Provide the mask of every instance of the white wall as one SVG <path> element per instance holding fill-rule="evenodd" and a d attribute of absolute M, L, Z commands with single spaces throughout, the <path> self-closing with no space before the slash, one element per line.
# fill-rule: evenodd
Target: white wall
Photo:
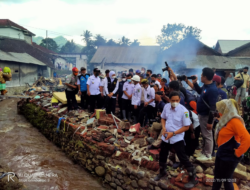
<path fill-rule="evenodd" d="M 26 42 L 30 44 L 32 43 L 32 39 L 31 36 L 29 36 L 25 35 L 22 31 L 11 28 L 0 28 L 0 36 L 2 36 L 12 38 L 25 40 Z"/>
<path fill-rule="evenodd" d="M 58 57 L 60 58 L 56 58 L 54 64 L 55 68 L 58 68 L 58 64 L 61 64 L 64 71 L 65 67 L 66 63 L 67 63 L 65 59 Z M 67 69 L 68 71 L 68 68 Z"/>
<path fill-rule="evenodd" d="M 132 68 L 135 74 L 136 69 L 137 70 L 141 70 L 142 67 L 146 68 L 146 71 L 148 67 L 143 65 L 136 64 L 132 65 L 114 64 L 110 65 L 112 64 L 106 64 L 108 65 L 104 65 L 104 67 L 98 66 L 100 65 L 96 65 L 94 66 L 100 69 L 106 71 L 104 70 L 108 70 L 107 69 L 115 71 L 117 74 L 117 72 L 126 71 L 124 72 L 128 73 L 130 68 Z"/>
<path fill-rule="evenodd" d="M 65 57 L 66 59 L 66 57 L 75 58 L 76 60 L 76 67 L 80 70 L 81 67 L 85 67 L 87 70 L 87 57 L 86 55 L 74 54 L 60 54 L 61 57 Z"/>

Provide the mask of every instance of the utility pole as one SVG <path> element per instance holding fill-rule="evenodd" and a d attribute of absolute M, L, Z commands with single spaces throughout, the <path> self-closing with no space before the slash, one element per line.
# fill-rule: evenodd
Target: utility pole
<path fill-rule="evenodd" d="M 48 30 L 46 30 L 46 46 L 48 50 L 48 39 L 47 41 L 48 37 Z"/>

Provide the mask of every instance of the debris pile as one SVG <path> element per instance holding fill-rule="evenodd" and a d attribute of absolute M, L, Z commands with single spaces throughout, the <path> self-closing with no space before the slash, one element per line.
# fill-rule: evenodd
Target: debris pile
<path fill-rule="evenodd" d="M 159 160 L 159 149 L 149 151 L 147 147 L 157 139 L 159 133 L 151 127 L 140 128 L 140 124 L 130 125 L 130 123 L 121 121 L 114 116 L 106 114 L 105 110 L 98 110 L 92 115 L 81 110 L 67 112 L 67 108 L 60 103 L 55 105 L 51 105 L 52 94 L 46 93 L 42 93 L 40 97 L 26 100 L 22 100 L 18 102 L 19 111 L 24 115 L 31 124 L 39 129 L 48 139 L 52 141 L 64 151 L 70 158 L 83 167 L 102 181 L 104 186 L 110 189 L 154 189 L 158 190 L 163 189 L 184 189 L 184 184 L 189 181 L 187 171 L 179 168 L 173 170 L 173 163 L 176 162 L 174 153 L 170 153 L 167 163 L 167 175 L 158 182 L 153 180 L 159 169 L 158 158 Z M 213 174 L 215 157 L 212 161 L 197 162 L 195 155 L 189 159 L 196 167 L 199 184 L 193 189 L 211 189 L 214 176 Z M 250 166 L 246 166 L 239 164 L 234 173 L 234 185 L 242 189 L 250 189 Z"/>

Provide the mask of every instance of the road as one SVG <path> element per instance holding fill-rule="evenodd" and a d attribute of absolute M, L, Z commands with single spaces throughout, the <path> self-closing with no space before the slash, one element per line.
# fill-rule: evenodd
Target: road
<path fill-rule="evenodd" d="M 99 182 L 80 166 L 74 164 L 61 150 L 48 140 L 21 115 L 17 115 L 17 103 L 18 99 L 6 99 L 0 103 L 0 138 L 1 142 L 0 151 L 0 164 L 8 166 L 11 170 L 19 176 L 20 182 L 22 180 L 27 189 L 34 190 L 100 190 L 104 189 Z"/>

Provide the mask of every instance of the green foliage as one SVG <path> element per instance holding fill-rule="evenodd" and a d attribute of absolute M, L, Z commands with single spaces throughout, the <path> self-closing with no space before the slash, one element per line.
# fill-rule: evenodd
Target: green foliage
<path fill-rule="evenodd" d="M 75 53 L 77 47 L 73 40 L 69 41 L 67 41 L 67 43 L 63 46 L 62 47 L 60 51 L 60 53 Z"/>
<path fill-rule="evenodd" d="M 189 37 L 193 37 L 197 39 L 200 39 L 200 36 L 201 30 L 195 27 L 191 26 L 186 26 L 183 24 L 178 24 L 174 23 L 176 24 L 170 24 L 164 25 L 162 29 L 161 30 L 161 36 L 160 34 L 157 38 L 157 43 L 160 44 L 161 48 L 163 49 L 167 49 L 171 47 L 173 45 L 184 39 Z"/>
<path fill-rule="evenodd" d="M 43 39 L 40 45 L 41 46 L 45 47 L 46 48 L 47 48 L 52 51 L 57 52 L 59 51 L 59 47 L 55 41 L 51 38 L 46 38 L 48 39 Z M 48 47 L 47 45 L 48 43 Z"/>
<path fill-rule="evenodd" d="M 116 42 L 112 39 L 111 39 L 107 41 L 106 45 L 109 46 L 119 46 L 119 43 Z"/>
<path fill-rule="evenodd" d="M 129 39 L 124 36 L 123 36 L 120 41 L 120 45 L 123 46 L 129 46 L 131 44 L 130 39 Z"/>
<path fill-rule="evenodd" d="M 129 45 L 132 46 L 139 46 L 140 44 L 140 42 L 136 39 Z"/>
<path fill-rule="evenodd" d="M 94 43 L 95 47 L 96 45 L 97 47 L 106 45 L 106 39 L 104 39 L 104 37 L 99 34 L 98 33 L 95 37 Z"/>

